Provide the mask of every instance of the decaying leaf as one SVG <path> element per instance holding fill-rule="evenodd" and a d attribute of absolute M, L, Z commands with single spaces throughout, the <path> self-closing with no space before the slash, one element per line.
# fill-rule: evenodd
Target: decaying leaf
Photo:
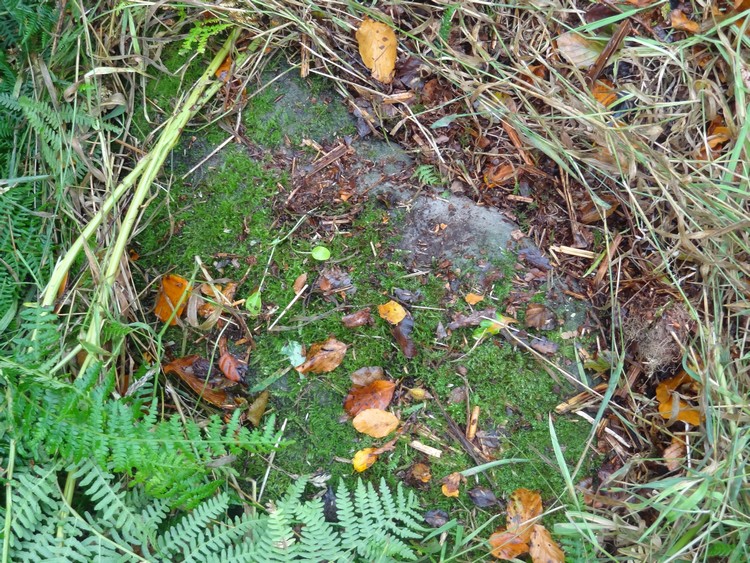
<path fill-rule="evenodd" d="M 255 427 L 259 426 L 262 417 L 266 409 L 269 397 L 269 391 L 262 391 L 248 408 L 245 414 L 248 421 L 250 421 Z"/>
<path fill-rule="evenodd" d="M 529 550 L 533 563 L 565 563 L 565 556 L 562 550 L 552 537 L 549 531 L 543 525 L 534 525 L 531 533 Z"/>
<path fill-rule="evenodd" d="M 458 472 L 454 472 L 443 478 L 441 490 L 443 495 L 450 498 L 459 496 L 459 491 L 460 485 L 463 479 L 462 475 Z"/>
<path fill-rule="evenodd" d="M 356 293 L 356 288 L 354 286 L 349 273 L 335 266 L 331 266 L 322 270 L 314 285 L 315 289 L 321 292 L 326 300 L 332 299 L 335 294 L 342 296 Z"/>
<path fill-rule="evenodd" d="M 395 430 L 399 424 L 399 420 L 393 413 L 380 409 L 371 408 L 359 412 L 352 422 L 355 429 L 360 432 L 374 438 L 381 438 L 386 436 Z"/>
<path fill-rule="evenodd" d="M 453 316 L 453 321 L 448 325 L 448 329 L 453 330 L 460 328 L 479 325 L 483 320 L 495 318 L 496 313 L 496 309 L 493 307 L 479 311 L 475 311 L 469 315 L 464 315 L 460 313 L 455 313 Z"/>
<path fill-rule="evenodd" d="M 507 529 L 518 535 L 525 543 L 529 542 L 533 528 L 534 520 L 543 514 L 542 503 L 540 493 L 523 488 L 519 488 L 512 493 L 507 504 Z"/>
<path fill-rule="evenodd" d="M 376 80 L 385 84 L 390 84 L 393 80 L 397 55 L 397 39 L 393 30 L 386 24 L 365 18 L 356 33 L 360 55 L 366 67 L 372 71 L 372 77 Z"/>
<path fill-rule="evenodd" d="M 413 331 L 414 323 L 413 317 L 408 313 L 407 316 L 399 323 L 395 326 L 391 326 L 391 332 L 405 357 L 410 359 L 415 357 L 417 354 L 416 346 L 410 335 Z"/>
<path fill-rule="evenodd" d="M 387 303 L 378 306 L 378 311 L 381 318 L 382 318 L 392 325 L 396 325 L 402 321 L 407 316 L 407 312 L 402 305 L 395 301 L 392 300 Z"/>
<path fill-rule="evenodd" d="M 356 328 L 362 326 L 374 324 L 371 314 L 371 309 L 368 307 L 342 317 L 342 322 L 346 328 Z"/>
<path fill-rule="evenodd" d="M 468 491 L 468 494 L 475 506 L 481 508 L 485 508 L 496 505 L 498 502 L 497 498 L 491 490 L 485 487 L 476 487 Z"/>
<path fill-rule="evenodd" d="M 484 180 L 487 187 L 490 188 L 502 186 L 514 179 L 518 174 L 518 170 L 512 164 L 506 163 L 507 164 L 489 166 L 487 170 L 484 174 Z"/>
<path fill-rule="evenodd" d="M 378 455 L 374 453 L 377 449 L 371 447 L 369 448 L 365 448 L 356 452 L 352 460 L 353 468 L 358 472 L 363 472 L 374 464 L 378 460 Z"/>
<path fill-rule="evenodd" d="M 617 93 L 611 81 L 603 79 L 596 81 L 592 88 L 592 95 L 597 101 L 607 108 L 613 105 L 618 99 Z"/>
<path fill-rule="evenodd" d="M 185 308 L 190 291 L 189 281 L 175 274 L 168 274 L 161 279 L 160 289 L 156 299 L 154 310 L 155 316 L 163 322 L 169 321 L 171 316 L 170 326 L 177 324 L 177 318 L 181 316 Z M 176 312 L 172 318 L 172 316 L 176 306 Z"/>
<path fill-rule="evenodd" d="M 223 286 L 216 284 L 213 287 L 209 284 L 201 284 L 199 292 L 211 298 L 220 306 L 231 306 L 233 302 L 237 287 L 237 283 L 229 282 Z M 197 311 L 200 316 L 205 318 L 217 313 L 217 306 L 212 303 L 204 302 Z"/>
<path fill-rule="evenodd" d="M 356 386 L 363 387 L 377 380 L 384 379 L 385 374 L 383 368 L 378 366 L 371 366 L 360 368 L 352 373 L 350 377 L 353 385 Z"/>
<path fill-rule="evenodd" d="M 306 355 L 306 361 L 295 368 L 299 373 L 326 373 L 332 371 L 338 367 L 343 360 L 347 349 L 347 345 L 339 341 L 332 336 L 328 340 L 311 345 Z"/>
<path fill-rule="evenodd" d="M 505 560 L 512 560 L 529 551 L 529 545 L 525 542 L 517 535 L 511 532 L 503 530 L 498 530 L 490 536 L 489 543 L 492 548 L 491 555 L 498 559 Z"/>
<path fill-rule="evenodd" d="M 691 20 L 679 9 L 671 10 L 670 17 L 672 28 L 694 34 L 700 32 L 700 25 L 696 22 Z"/>
<path fill-rule="evenodd" d="M 225 376 L 228 379 L 235 382 L 244 382 L 247 369 L 247 364 L 243 361 L 237 358 L 229 352 L 224 352 L 219 359 L 218 364 L 221 371 Z"/>
<path fill-rule="evenodd" d="M 587 68 L 594 64 L 599 56 L 603 49 L 603 45 L 574 32 L 566 32 L 558 37 L 557 44 L 559 52 L 573 65 L 578 68 Z"/>
<path fill-rule="evenodd" d="M 697 158 L 703 160 L 707 160 L 709 156 L 716 157 L 724 147 L 732 138 L 731 131 L 727 126 L 723 116 L 718 115 L 710 122 L 707 132 L 707 137 L 705 143 L 700 148 L 697 153 Z"/>
<path fill-rule="evenodd" d="M 449 514 L 445 511 L 441 509 L 432 509 L 425 512 L 424 517 L 425 522 L 430 526 L 434 528 L 438 528 L 443 526 L 449 522 L 450 518 Z"/>
<path fill-rule="evenodd" d="M 186 357 L 180 358 L 166 364 L 163 368 L 165 374 L 175 374 L 199 396 L 207 402 L 217 407 L 224 409 L 233 409 L 238 405 L 233 401 L 225 390 L 212 388 L 207 381 L 196 376 L 194 370 L 194 366 L 198 362 L 206 362 L 196 355 L 192 355 Z"/>
<path fill-rule="evenodd" d="M 429 483 L 432 477 L 430 469 L 426 464 L 419 462 L 415 462 L 412 466 L 409 473 L 412 479 L 422 483 Z"/>
<path fill-rule="evenodd" d="M 659 414 L 666 420 L 672 420 L 685 422 L 695 426 L 699 426 L 703 417 L 698 409 L 690 406 L 687 402 L 680 398 L 675 396 L 676 391 L 682 387 L 695 393 L 697 389 L 697 383 L 684 370 L 675 376 L 660 383 L 656 389 L 656 398 L 659 404 Z"/>
<path fill-rule="evenodd" d="M 663 454 L 664 462 L 669 471 L 675 471 L 683 465 L 686 454 L 686 447 L 684 442 L 676 438 L 673 438 L 671 444 L 664 450 Z"/>
<path fill-rule="evenodd" d="M 484 300 L 484 296 L 473 293 L 470 293 L 465 296 L 465 300 L 468 304 L 473 306 L 474 305 Z"/>
<path fill-rule="evenodd" d="M 380 379 L 371 382 L 365 386 L 353 386 L 350 390 L 344 402 L 344 408 L 349 416 L 355 417 L 361 412 L 368 409 L 383 409 L 387 408 L 392 399 L 396 385 L 393 381 Z"/>
<path fill-rule="evenodd" d="M 307 273 L 303 273 L 294 280 L 293 289 L 296 294 L 300 293 L 305 286 L 308 278 Z"/>
<path fill-rule="evenodd" d="M 550 330 L 556 327 L 557 323 L 555 315 L 544 305 L 537 303 L 532 303 L 527 306 L 525 317 L 525 323 L 527 327 L 543 330 Z"/>

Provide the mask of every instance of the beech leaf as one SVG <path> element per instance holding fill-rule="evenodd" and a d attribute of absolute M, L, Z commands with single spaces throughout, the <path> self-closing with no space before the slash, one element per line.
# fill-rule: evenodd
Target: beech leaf
<path fill-rule="evenodd" d="M 365 434 L 374 438 L 381 438 L 386 436 L 395 430 L 399 424 L 399 420 L 394 414 L 384 410 L 371 408 L 361 411 L 352 421 L 354 428 L 361 433 Z"/>
<path fill-rule="evenodd" d="M 534 525 L 533 530 L 531 534 L 529 552 L 534 563 L 565 563 L 565 556 L 563 551 L 551 536 L 550 532 L 543 525 Z"/>
<path fill-rule="evenodd" d="M 353 386 L 350 390 L 344 402 L 344 409 L 350 416 L 355 417 L 361 412 L 368 409 L 383 409 L 387 408 L 391 401 L 395 390 L 396 384 L 392 381 L 380 379 L 373 381 L 365 386 Z"/>
<path fill-rule="evenodd" d="M 354 456 L 352 461 L 353 467 L 357 472 L 363 472 L 374 464 L 378 460 L 378 455 L 374 453 L 377 448 L 364 448 L 364 449 L 357 451 Z"/>
<path fill-rule="evenodd" d="M 392 325 L 396 325 L 402 321 L 406 317 L 407 313 L 403 306 L 397 302 L 392 300 L 387 303 L 378 306 L 378 311 L 381 318 L 382 318 Z"/>
<path fill-rule="evenodd" d="M 163 322 L 169 321 L 170 326 L 177 324 L 177 319 L 182 314 L 187 303 L 187 298 L 190 294 L 190 288 L 188 280 L 178 275 L 172 274 L 168 274 L 162 278 L 154 309 L 154 314 Z"/>
<path fill-rule="evenodd" d="M 330 372 L 337 368 L 343 360 L 347 349 L 347 345 L 330 336 L 328 340 L 311 345 L 307 353 L 305 362 L 295 368 L 300 373 L 325 373 Z"/>
<path fill-rule="evenodd" d="M 558 37 L 557 44 L 559 52 L 574 66 L 578 68 L 587 68 L 595 63 L 603 49 L 601 44 L 574 32 L 566 32 Z"/>
<path fill-rule="evenodd" d="M 394 78 L 397 53 L 397 39 L 394 31 L 386 24 L 365 17 L 356 33 L 360 55 L 365 66 L 372 71 L 372 77 L 376 80 L 385 84 L 390 84 Z"/>

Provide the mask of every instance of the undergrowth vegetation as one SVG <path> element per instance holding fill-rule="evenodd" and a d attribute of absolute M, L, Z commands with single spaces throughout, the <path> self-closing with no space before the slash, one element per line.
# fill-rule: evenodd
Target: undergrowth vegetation
<path fill-rule="evenodd" d="M 379 9 L 357 4 L 241 0 L 230 5 L 100 3 L 83 11 L 83 4 L 4 0 L 0 1 L 0 451 L 2 560 L 165 561 L 475 560 L 490 557 L 486 540 L 499 515 L 464 507 L 430 531 L 423 520 L 423 505 L 450 511 L 456 502 L 436 488 L 419 499 L 393 483 L 416 458 L 403 444 L 365 474 L 370 481 L 309 494 L 317 485 L 303 475 L 350 457 L 353 448 L 377 445 L 336 421 L 349 380 L 343 371 L 384 363 L 413 388 L 428 381 L 437 397 L 445 397 L 461 377 L 496 432 L 509 435 L 503 454 L 515 461 L 484 476 L 503 493 L 522 486 L 543 491 L 548 523 L 570 560 L 747 561 L 748 553 L 749 352 L 750 146 L 747 2 L 676 7 L 668 19 L 648 3 L 618 5 L 603 14 L 584 2 L 397 4 Z M 457 331 L 433 348 L 443 308 L 424 306 L 413 339 L 425 350 L 417 363 L 399 355 L 384 324 L 352 337 L 357 356 L 328 378 L 308 379 L 291 370 L 280 348 L 295 339 L 314 343 L 342 329 L 327 303 L 311 302 L 296 326 L 275 326 L 285 314 L 291 288 L 311 266 L 311 247 L 323 241 L 338 264 L 365 263 L 352 277 L 361 290 L 340 308 L 375 305 L 397 287 L 429 296 L 430 304 L 443 306 L 456 292 L 436 268 L 416 275 L 378 245 L 390 241 L 386 214 L 371 201 L 346 218 L 352 232 L 341 233 L 336 219 L 351 193 L 320 212 L 331 227 L 325 240 L 304 222 L 312 212 L 290 212 L 294 191 L 274 158 L 300 144 L 316 155 L 324 121 L 338 119 L 324 80 L 347 102 L 361 135 L 379 135 L 408 147 L 419 165 L 406 177 L 437 198 L 448 190 L 512 213 L 540 248 L 554 255 L 557 270 L 543 274 L 577 283 L 568 293 L 592 303 L 599 318 L 591 334 L 556 338 L 566 367 L 484 335 L 474 344 Z M 197 332 L 155 323 L 150 315 L 151 286 L 172 267 L 210 286 L 206 260 L 228 260 L 248 245 L 257 250 L 239 286 L 242 296 L 261 295 L 264 319 L 243 312 L 257 338 L 249 368 L 274 397 L 270 412 L 252 431 L 245 419 L 247 400 L 213 408 L 193 397 L 161 371 L 169 359 L 215 346 Z M 367 16 L 397 31 L 400 59 L 393 87 L 376 84 L 362 65 L 354 32 Z M 309 121 L 278 113 L 273 71 L 301 73 L 310 83 Z M 550 415 L 571 379 L 585 397 L 580 420 Z M 477 461 L 457 449 L 433 467 L 456 474 Z M 497 303 L 508 303 L 515 266 L 492 257 L 508 284 L 498 284 Z M 427 400 L 405 408 L 406 417 L 428 410 Z M 447 406 L 445 418 L 464 416 L 460 402 Z M 589 93 L 605 74 L 606 97 Z M 332 446 L 323 449 L 312 430 L 324 432 Z M 355 132 L 346 115 L 339 123 L 345 136 Z M 606 52 L 617 61 L 593 72 Z M 449 434 L 444 422 L 424 431 Z M 349 463 L 331 471 L 344 478 Z"/>

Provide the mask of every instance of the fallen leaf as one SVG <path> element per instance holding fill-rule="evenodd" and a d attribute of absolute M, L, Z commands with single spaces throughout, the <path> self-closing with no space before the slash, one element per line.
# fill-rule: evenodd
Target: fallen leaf
<path fill-rule="evenodd" d="M 243 361 L 237 358 L 229 352 L 225 352 L 219 359 L 218 364 L 221 371 L 225 376 L 228 379 L 235 382 L 244 382 L 245 376 L 247 369 L 247 364 Z"/>
<path fill-rule="evenodd" d="M 519 488 L 512 493 L 507 504 L 507 530 L 518 535 L 521 540 L 525 543 L 529 542 L 533 530 L 534 520 L 543 514 L 542 503 L 540 493 L 523 488 Z"/>
<path fill-rule="evenodd" d="M 407 313 L 403 306 L 397 302 L 392 300 L 387 303 L 378 306 L 378 311 L 381 318 L 382 318 L 392 325 L 396 325 L 402 321 L 406 317 Z"/>
<path fill-rule="evenodd" d="M 592 89 L 592 94 L 595 99 L 604 106 L 608 108 L 617 101 L 618 97 L 613 85 L 609 80 L 602 79 L 596 81 Z"/>
<path fill-rule="evenodd" d="M 424 298 L 420 290 L 415 292 L 398 288 L 393 288 L 392 290 L 393 294 L 400 302 L 408 304 L 416 304 Z"/>
<path fill-rule="evenodd" d="M 354 386 L 364 387 L 377 380 L 384 379 L 384 370 L 378 366 L 373 366 L 371 367 L 366 367 L 360 368 L 351 374 L 350 378 Z"/>
<path fill-rule="evenodd" d="M 399 424 L 399 420 L 393 413 L 380 409 L 370 408 L 372 409 L 366 409 L 358 413 L 352 422 L 355 429 L 361 433 L 365 434 L 374 438 L 381 438 L 386 436 L 395 430 Z"/>
<path fill-rule="evenodd" d="M 670 15 L 671 25 L 673 29 L 683 31 L 694 34 L 700 32 L 700 26 L 697 22 L 690 20 L 679 8 L 671 11 Z"/>
<path fill-rule="evenodd" d="M 343 360 L 347 349 L 347 345 L 330 336 L 328 340 L 311 345 L 306 355 L 306 361 L 295 368 L 299 373 L 325 373 L 330 372 L 337 368 Z"/>
<path fill-rule="evenodd" d="M 305 286 L 307 281 L 307 273 L 303 273 L 294 280 L 293 288 L 295 295 L 300 293 Z"/>
<path fill-rule="evenodd" d="M 491 490 L 485 487 L 476 487 L 468 491 L 468 494 L 475 506 L 481 508 L 485 508 L 496 505 L 498 502 L 497 498 Z"/>
<path fill-rule="evenodd" d="M 361 412 L 368 409 L 383 409 L 387 408 L 391 401 L 395 390 L 396 384 L 392 381 L 380 379 L 373 381 L 365 386 L 355 386 L 351 388 L 344 402 L 344 408 L 349 416 L 355 417 Z"/>
<path fill-rule="evenodd" d="M 376 448 L 365 448 L 356 452 L 352 460 L 353 468 L 358 472 L 363 472 L 374 464 L 378 460 L 378 455 L 374 453 Z"/>
<path fill-rule="evenodd" d="M 200 378 L 195 375 L 194 368 L 197 362 L 207 362 L 196 355 L 192 355 L 174 360 L 163 366 L 163 371 L 166 375 L 171 373 L 176 375 L 197 394 L 200 398 L 217 407 L 224 409 L 234 409 L 238 405 L 231 399 L 226 391 L 219 389 L 213 389 L 206 380 Z"/>
<path fill-rule="evenodd" d="M 465 300 L 468 304 L 473 306 L 474 305 L 484 300 L 484 296 L 473 293 L 470 293 L 465 296 Z"/>
<path fill-rule="evenodd" d="M 408 394 L 413 400 L 418 401 L 422 401 L 433 398 L 429 392 L 422 388 L 412 388 L 408 390 Z"/>
<path fill-rule="evenodd" d="M 729 142 L 732 138 L 731 132 L 724 119 L 721 115 L 717 115 L 710 123 L 707 132 L 707 137 L 705 142 L 698 151 L 697 157 L 702 160 L 707 160 L 709 156 L 709 152 L 712 157 L 718 156 L 725 144 Z"/>
<path fill-rule="evenodd" d="M 536 351 L 541 354 L 546 355 L 552 355 L 556 353 L 559 348 L 558 344 L 545 338 L 535 338 L 530 341 L 529 346 Z"/>
<path fill-rule="evenodd" d="M 246 417 L 255 427 L 259 426 L 262 417 L 266 409 L 269 397 L 269 392 L 263 390 L 248 408 L 246 412 Z"/>
<path fill-rule="evenodd" d="M 354 328 L 367 325 L 373 325 L 373 320 L 371 316 L 371 309 L 368 307 L 351 314 L 342 317 L 342 322 L 346 328 Z"/>
<path fill-rule="evenodd" d="M 228 83 L 231 77 L 230 72 L 233 62 L 231 56 L 227 56 L 215 72 L 215 76 L 221 81 L 225 83 Z"/>
<path fill-rule="evenodd" d="M 417 354 L 416 346 L 411 337 L 414 325 L 414 321 L 411 315 L 407 315 L 398 325 L 391 327 L 391 332 L 405 357 L 410 359 L 415 357 Z"/>
<path fill-rule="evenodd" d="M 656 398 L 659 404 L 658 410 L 660 415 L 666 420 L 672 420 L 685 422 L 695 426 L 699 426 L 703 417 L 698 409 L 690 406 L 686 401 L 676 396 L 677 404 L 675 404 L 675 396 L 677 389 L 683 386 L 691 388 L 695 391 L 697 387 L 697 383 L 683 370 L 677 375 L 658 384 L 656 390 Z"/>
<path fill-rule="evenodd" d="M 337 267 L 329 267 L 322 270 L 317 281 L 315 282 L 314 287 L 321 292 L 327 300 L 330 300 L 332 295 L 337 294 L 345 295 L 346 294 L 354 294 L 356 291 L 350 276 L 347 272 Z"/>
<path fill-rule="evenodd" d="M 459 496 L 459 489 L 461 482 L 463 478 L 459 472 L 455 472 L 443 478 L 442 482 L 443 482 L 441 489 L 443 495 L 450 498 Z"/>
<path fill-rule="evenodd" d="M 491 555 L 498 559 L 505 560 L 512 560 L 529 551 L 529 545 L 517 535 L 511 532 L 500 529 L 491 535 L 489 539 L 489 543 L 492 548 Z"/>
<path fill-rule="evenodd" d="M 365 18 L 356 33 L 360 55 L 366 67 L 372 71 L 372 78 L 388 85 L 393 80 L 397 55 L 397 39 L 393 30 L 386 24 Z"/>
<path fill-rule="evenodd" d="M 413 479 L 422 483 L 429 483 L 432 477 L 430 469 L 425 463 L 417 462 L 411 467 L 410 471 L 410 475 Z"/>
<path fill-rule="evenodd" d="M 155 316 L 163 322 L 169 321 L 171 316 L 170 326 L 177 324 L 177 318 L 181 316 L 185 308 L 190 291 L 189 281 L 175 274 L 169 274 L 161 278 L 160 289 L 156 299 L 154 310 Z"/>
<path fill-rule="evenodd" d="M 484 173 L 484 180 L 486 187 L 490 188 L 502 186 L 512 180 L 517 176 L 518 170 L 511 164 L 507 163 L 502 165 L 492 166 Z"/>
<path fill-rule="evenodd" d="M 531 535 L 529 552 L 533 563 L 565 563 L 565 554 L 552 537 L 548 530 L 543 525 L 534 525 Z"/>
<path fill-rule="evenodd" d="M 664 463 L 669 471 L 675 471 L 682 467 L 686 454 L 686 447 L 683 442 L 673 437 L 671 444 L 663 452 Z"/>
<path fill-rule="evenodd" d="M 574 32 L 566 32 L 558 37 L 557 44 L 559 52 L 574 66 L 578 68 L 587 68 L 594 64 L 603 50 L 603 45 Z"/>
<path fill-rule="evenodd" d="M 223 286 L 219 285 L 201 284 L 200 289 L 201 293 L 214 299 L 215 303 L 221 306 L 231 306 L 233 302 L 237 287 L 237 283 L 230 282 Z M 208 317 L 216 312 L 217 306 L 208 302 L 206 302 L 198 308 L 198 314 L 203 317 Z"/>
<path fill-rule="evenodd" d="M 488 318 L 490 319 L 495 318 L 496 310 L 494 307 L 471 313 L 470 315 L 464 315 L 460 313 L 454 314 L 452 322 L 448 324 L 448 329 L 453 330 L 470 326 L 477 326 L 484 320 Z"/>
<path fill-rule="evenodd" d="M 543 330 L 552 330 L 557 324 L 556 316 L 546 307 L 542 304 L 536 303 L 532 303 L 527 306 L 525 317 L 525 323 L 527 327 Z"/>
<path fill-rule="evenodd" d="M 479 323 L 479 327 L 473 332 L 473 338 L 478 339 L 482 338 L 487 335 L 494 335 L 500 333 L 503 329 L 507 329 L 509 325 L 518 322 L 511 317 L 507 317 L 497 312 L 494 320 L 488 319 L 484 319 Z"/>
<path fill-rule="evenodd" d="M 305 357 L 304 348 L 301 343 L 294 341 L 289 341 L 281 348 L 280 352 L 289 360 L 290 364 L 294 367 L 298 366 L 305 362 Z"/>
<path fill-rule="evenodd" d="M 443 526 L 449 522 L 450 518 L 448 514 L 445 510 L 439 509 L 432 509 L 425 512 L 424 517 L 425 522 L 430 526 L 434 528 L 438 528 Z"/>

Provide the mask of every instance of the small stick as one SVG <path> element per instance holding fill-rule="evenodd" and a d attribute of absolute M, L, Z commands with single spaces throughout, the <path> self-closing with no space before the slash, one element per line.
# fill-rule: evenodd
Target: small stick
<path fill-rule="evenodd" d="M 466 431 L 466 437 L 469 441 L 473 441 L 477 431 L 480 409 L 478 405 L 473 407 L 467 424 Z"/>
<path fill-rule="evenodd" d="M 414 440 L 409 443 L 409 446 L 418 451 L 432 457 L 440 458 L 442 454 L 442 451 L 438 449 L 424 444 L 416 440 Z"/>
<path fill-rule="evenodd" d="M 588 72 L 585 77 L 586 85 L 591 89 L 601 73 L 616 50 L 617 50 L 624 39 L 632 31 L 632 25 L 629 19 L 625 19 L 618 27 L 606 46 Z"/>
<path fill-rule="evenodd" d="M 268 479 L 273 462 L 275 457 L 276 449 L 270 453 L 267 467 L 261 487 L 258 496 L 257 502 L 260 504 L 261 499 Z M 277 448 L 282 438 L 288 419 L 285 419 L 281 427 L 278 440 L 274 447 Z"/>
<path fill-rule="evenodd" d="M 301 296 L 302 296 L 309 286 L 309 284 L 305 284 L 303 288 L 299 291 L 280 314 L 269 327 L 267 331 L 271 331 L 275 326 L 283 317 Z"/>

